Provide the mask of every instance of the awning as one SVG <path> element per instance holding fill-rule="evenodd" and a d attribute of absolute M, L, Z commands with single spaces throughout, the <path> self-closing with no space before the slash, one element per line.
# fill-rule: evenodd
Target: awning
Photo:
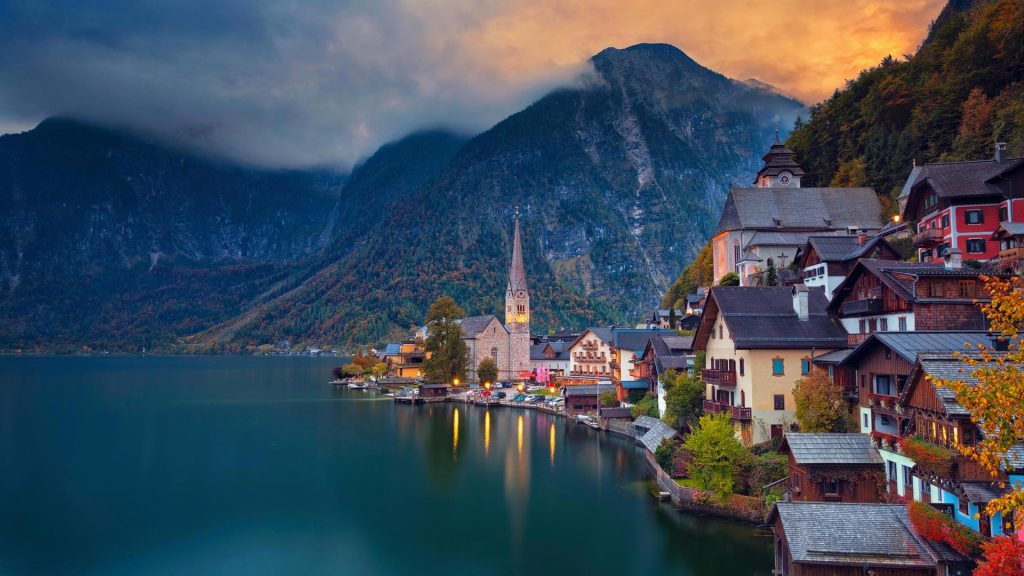
<path fill-rule="evenodd" d="M 626 389 L 647 389 L 649 386 L 647 381 L 642 380 L 638 381 L 634 380 L 626 381 L 625 380 L 620 382 L 621 386 Z"/>

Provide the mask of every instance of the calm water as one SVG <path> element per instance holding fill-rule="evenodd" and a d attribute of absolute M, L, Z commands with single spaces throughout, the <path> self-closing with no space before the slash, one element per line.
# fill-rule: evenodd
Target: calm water
<path fill-rule="evenodd" d="M 713 574 L 717 576 L 767 574 L 771 565 L 770 539 L 751 528 L 711 518 L 685 515 L 657 503 L 646 493 L 643 462 L 634 445 L 542 414 L 505 408 L 486 410 L 460 405 L 401 407 L 367 392 L 336 391 L 326 383 L 334 361 L 292 358 L 147 358 L 0 358 L 0 574 L 246 574 Z"/>

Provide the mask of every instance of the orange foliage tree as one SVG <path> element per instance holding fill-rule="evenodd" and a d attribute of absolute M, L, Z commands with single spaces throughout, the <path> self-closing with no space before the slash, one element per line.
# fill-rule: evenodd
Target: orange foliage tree
<path fill-rule="evenodd" d="M 1003 352 L 979 345 L 977 352 L 961 355 L 977 383 L 971 386 L 961 381 L 934 380 L 937 385 L 950 388 L 955 392 L 958 402 L 970 411 L 972 420 L 981 430 L 983 437 L 975 446 L 957 446 L 960 452 L 974 460 L 995 477 L 1006 467 L 1007 452 L 1024 442 L 1024 366 L 1024 353 L 1017 338 L 1024 330 L 1024 280 L 1020 277 L 1007 278 L 983 277 L 992 301 L 981 307 L 989 320 L 992 329 L 1000 334 L 1000 339 L 1007 344 L 1008 351 Z M 1004 518 L 1024 505 L 1024 487 L 1013 485 L 1007 494 L 989 503 L 986 510 L 990 516 L 1002 512 Z"/>

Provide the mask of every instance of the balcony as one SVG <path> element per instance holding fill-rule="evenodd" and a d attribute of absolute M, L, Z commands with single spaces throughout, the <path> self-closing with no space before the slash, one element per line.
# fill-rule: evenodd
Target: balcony
<path fill-rule="evenodd" d="M 867 298 L 865 299 L 848 301 L 843 303 L 841 307 L 842 315 L 870 314 L 880 314 L 883 310 L 883 302 L 881 298 Z"/>
<path fill-rule="evenodd" d="M 581 347 L 585 350 L 597 350 L 599 345 L 595 342 L 591 342 L 585 341 L 581 343 Z"/>
<path fill-rule="evenodd" d="M 920 248 L 931 248 L 943 242 L 944 238 L 944 234 L 942 228 L 928 228 L 913 236 L 913 246 Z"/>
<path fill-rule="evenodd" d="M 736 372 L 729 370 L 703 369 L 702 372 L 702 380 L 707 384 L 722 387 L 736 387 Z"/>
<path fill-rule="evenodd" d="M 733 420 L 743 422 L 750 422 L 752 418 L 751 408 L 734 406 L 726 403 L 715 402 L 710 400 L 705 399 L 703 402 L 703 408 L 705 413 L 714 414 L 725 412 L 730 413 Z"/>

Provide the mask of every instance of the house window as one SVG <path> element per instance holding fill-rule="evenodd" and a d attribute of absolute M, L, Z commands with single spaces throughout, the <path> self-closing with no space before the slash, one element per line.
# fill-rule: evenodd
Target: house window
<path fill-rule="evenodd" d="M 897 481 L 897 464 L 893 461 L 887 461 L 887 471 L 889 480 L 895 482 Z"/>
<path fill-rule="evenodd" d="M 907 331 L 907 318 L 903 316 L 902 316 L 898 318 L 898 327 L 899 331 Z"/>
<path fill-rule="evenodd" d="M 948 214 L 944 214 L 941 219 L 941 224 L 942 228 L 949 228 L 950 224 L 950 218 Z"/>
<path fill-rule="evenodd" d="M 966 242 L 966 248 L 968 253 L 977 254 L 985 252 L 986 248 L 986 241 L 983 239 L 968 239 Z"/>
<path fill-rule="evenodd" d="M 902 468 L 904 481 L 904 485 L 911 490 L 913 486 L 913 477 L 911 473 L 911 468 L 903 464 Z M 912 494 L 912 492 L 909 493 Z"/>
<path fill-rule="evenodd" d="M 891 395 L 890 384 L 890 379 L 888 375 L 877 375 L 875 379 L 876 388 L 875 393 L 881 395 Z"/>
<path fill-rule="evenodd" d="M 961 298 L 975 298 L 975 292 L 976 284 L 974 280 L 961 280 L 959 283 L 959 290 Z"/>
<path fill-rule="evenodd" d="M 740 357 L 739 362 L 739 375 L 742 376 L 744 375 L 744 359 Z"/>
<path fill-rule="evenodd" d="M 952 432 L 952 442 L 954 446 L 960 445 L 959 444 L 959 436 L 958 429 L 956 426 L 952 426 L 951 430 Z"/>
<path fill-rule="evenodd" d="M 859 320 L 859 333 L 865 333 L 866 329 L 866 322 L 864 319 L 860 319 L 862 320 Z"/>
<path fill-rule="evenodd" d="M 873 318 L 871 318 L 868 322 L 868 331 L 872 333 L 877 331 L 877 319 Z"/>
<path fill-rule="evenodd" d="M 719 325 L 718 331 L 718 335 L 719 339 L 723 339 L 724 337 L 724 329 L 723 325 Z"/>
<path fill-rule="evenodd" d="M 781 358 L 774 358 L 772 361 L 772 374 L 775 376 L 779 376 L 784 375 L 784 360 Z"/>
<path fill-rule="evenodd" d="M 492 347 L 491 352 L 491 358 L 496 360 L 498 357 L 498 351 L 497 347 Z"/>
<path fill-rule="evenodd" d="M 838 481 L 833 479 L 823 480 L 823 494 L 831 496 L 838 496 L 839 492 Z"/>
<path fill-rule="evenodd" d="M 775 394 L 774 397 L 774 410 L 785 410 L 785 395 L 781 394 Z"/>
<path fill-rule="evenodd" d="M 879 330 L 885 332 L 883 331 L 888 331 L 888 322 L 887 318 L 883 318 L 879 319 Z"/>
<path fill-rule="evenodd" d="M 961 515 L 969 516 L 969 503 L 967 499 L 961 496 L 958 500 L 958 509 Z"/>
<path fill-rule="evenodd" d="M 998 218 L 1000 222 L 1004 222 L 1008 220 L 1008 210 L 1006 206 L 1003 206 L 999 208 L 998 214 Z"/>
<path fill-rule="evenodd" d="M 966 210 L 965 213 L 965 224 L 983 224 L 983 212 L 980 210 Z"/>
<path fill-rule="evenodd" d="M 809 358 L 802 358 L 801 361 L 801 375 L 805 375 L 809 374 L 810 370 L 810 365 L 811 363 Z"/>

